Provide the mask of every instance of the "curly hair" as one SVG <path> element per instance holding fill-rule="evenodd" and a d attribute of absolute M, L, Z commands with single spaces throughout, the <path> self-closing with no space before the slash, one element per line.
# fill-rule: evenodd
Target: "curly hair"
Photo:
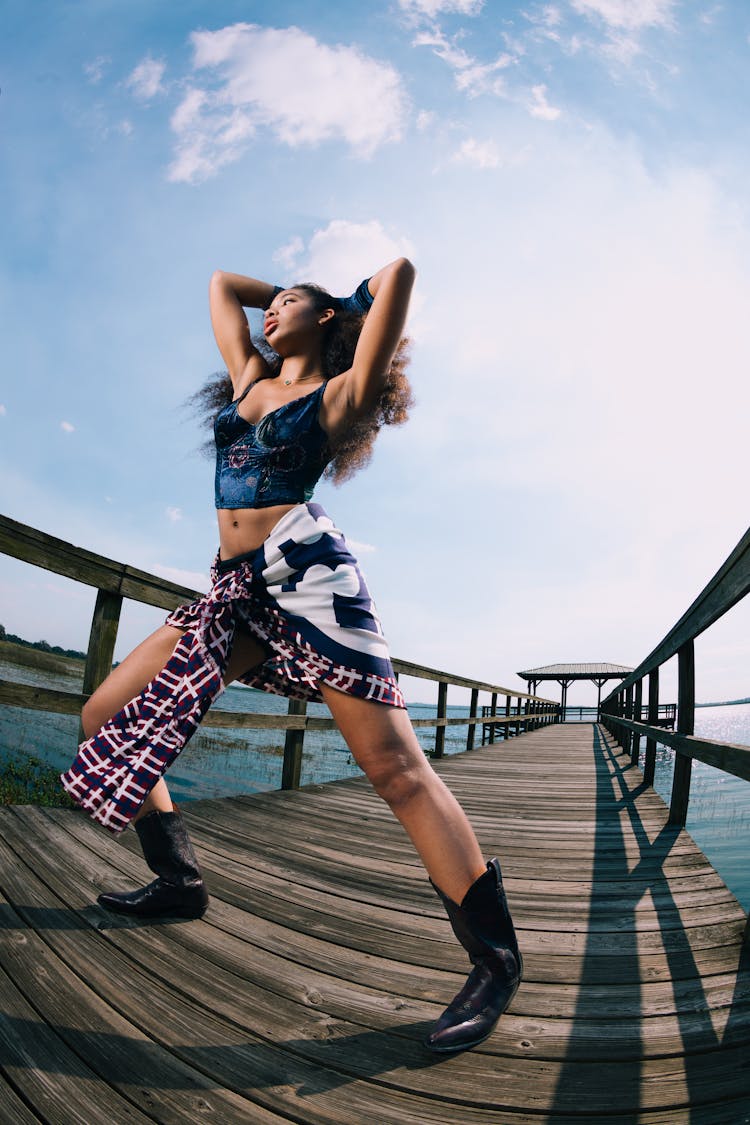
<path fill-rule="evenodd" d="M 407 421 L 413 401 L 413 394 L 406 372 L 409 360 L 409 339 L 403 336 L 398 345 L 384 387 L 370 415 L 352 424 L 348 433 L 332 449 L 332 457 L 323 475 L 335 484 L 342 483 L 368 464 L 373 454 L 374 444 L 380 429 L 386 425 L 401 425 Z M 366 317 L 337 309 L 336 314 L 326 325 L 322 351 L 322 365 L 325 378 L 330 379 L 352 367 L 357 343 Z M 202 425 L 212 430 L 215 415 L 233 399 L 233 386 L 227 371 L 215 372 L 187 401 L 200 418 Z M 336 306 L 337 302 L 327 290 L 313 283 L 303 283 L 290 287 L 309 293 L 317 311 Z M 253 341 L 269 367 L 269 377 L 275 377 L 281 366 L 281 358 L 262 341 Z M 209 439 L 202 448 L 207 452 L 213 452 L 213 441 Z"/>

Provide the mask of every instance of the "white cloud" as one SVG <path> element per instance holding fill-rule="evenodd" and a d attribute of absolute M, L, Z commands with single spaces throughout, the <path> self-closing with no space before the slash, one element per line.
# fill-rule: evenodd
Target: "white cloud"
<path fill-rule="evenodd" d="M 408 14 L 434 18 L 441 14 L 459 14 L 469 16 L 474 16 L 480 13 L 484 5 L 484 0 L 399 0 L 399 7 Z"/>
<path fill-rule="evenodd" d="M 547 89 L 545 85 L 537 85 L 532 88 L 532 99 L 528 106 L 529 111 L 532 116 L 543 120 L 552 121 L 558 119 L 561 113 L 560 109 L 550 105 L 547 100 Z"/>
<path fill-rule="evenodd" d="M 724 5 L 720 3 L 716 3 L 711 6 L 700 13 L 699 19 L 702 24 L 709 26 L 713 24 L 717 16 L 723 13 Z"/>
<path fill-rule="evenodd" d="M 277 259 L 284 262 L 290 276 L 279 283 L 308 280 L 317 281 L 337 295 L 347 295 L 367 273 L 371 274 L 391 260 L 401 256 L 414 256 L 413 246 L 405 237 L 389 234 L 377 220 L 359 224 L 338 218 L 332 221 L 324 228 L 315 231 L 307 244 L 297 236 L 279 251 Z"/>
<path fill-rule="evenodd" d="M 674 0 L 570 0 L 574 10 L 587 17 L 599 17 L 608 27 L 626 31 L 636 31 L 650 27 L 671 27 L 674 4 Z"/>
<path fill-rule="evenodd" d="M 72 424 L 66 421 L 61 421 L 60 427 L 64 432 L 69 433 L 74 432 L 75 428 Z"/>
<path fill-rule="evenodd" d="M 427 111 L 423 110 L 418 113 L 416 120 L 416 127 L 421 132 L 430 128 L 436 120 L 436 114 L 432 111 Z"/>
<path fill-rule="evenodd" d="M 365 542 L 347 538 L 347 546 L 351 549 L 355 556 L 359 556 L 363 554 L 376 552 L 377 548 L 375 546 Z"/>
<path fill-rule="evenodd" d="M 295 235 L 289 242 L 277 250 L 273 255 L 273 260 L 278 263 L 281 269 L 290 274 L 296 270 L 296 263 L 304 253 L 305 245 L 301 237 Z"/>
<path fill-rule="evenodd" d="M 180 521 L 183 517 L 182 509 L 178 507 L 170 507 L 165 508 L 165 513 L 169 521 L 175 523 Z"/>
<path fill-rule="evenodd" d="M 194 69 L 217 81 L 216 89 L 192 87 L 186 94 L 170 122 L 178 138 L 176 156 L 168 175 L 173 181 L 196 182 L 215 174 L 222 166 L 239 159 L 257 129 L 269 129 L 281 143 L 294 147 L 340 139 L 358 156 L 368 158 L 380 145 L 401 138 L 408 104 L 399 74 L 392 66 L 369 57 L 355 47 L 339 45 L 330 48 L 298 28 L 275 29 L 240 23 L 212 32 L 193 32 Z"/>
<path fill-rule="evenodd" d="M 496 144 L 492 141 L 479 142 L 474 138 L 468 138 L 460 147 L 453 157 L 453 162 L 469 164 L 481 169 L 494 168 L 500 164 L 500 154 Z"/>
<path fill-rule="evenodd" d="M 470 96 L 486 93 L 505 94 L 505 79 L 497 73 L 504 70 L 514 62 L 514 56 L 506 52 L 499 55 L 490 63 L 481 63 L 456 42 L 456 38 L 450 39 L 437 28 L 420 32 L 413 39 L 413 46 L 427 46 L 453 70 L 456 87 Z"/>
<path fill-rule="evenodd" d="M 101 80 L 105 70 L 111 61 L 109 57 L 105 56 L 98 56 L 97 58 L 88 63 L 84 64 L 83 69 L 88 81 L 92 84 L 97 85 Z"/>
<path fill-rule="evenodd" d="M 192 590 L 206 591 L 209 587 L 210 583 L 208 575 L 204 573 L 182 569 L 160 564 L 154 564 L 152 568 L 153 572 L 163 578 Z"/>
<path fill-rule="evenodd" d="M 166 68 L 164 60 L 157 60 L 147 56 L 131 73 L 125 82 L 125 86 L 132 90 L 133 94 L 138 100 L 149 101 L 159 93 L 163 92 L 164 88 L 162 81 Z"/>

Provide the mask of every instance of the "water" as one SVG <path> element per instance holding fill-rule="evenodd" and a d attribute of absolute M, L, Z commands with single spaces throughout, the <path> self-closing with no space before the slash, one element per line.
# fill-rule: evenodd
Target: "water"
<path fill-rule="evenodd" d="M 234 730 L 203 725 L 169 771 L 170 788 L 177 800 L 184 800 L 272 790 L 280 787 L 285 731 L 264 730 Z M 78 717 L 6 707 L 0 709 L 0 760 L 21 753 L 35 756 L 62 771 L 75 755 L 78 736 Z M 302 784 L 318 783 L 362 774 L 337 731 L 310 731 L 305 733 L 301 779 Z M 287 714 L 288 700 L 243 686 L 231 685 L 219 699 L 216 709 Z M 43 672 L 0 661 L 0 677 L 60 690 L 81 691 L 81 673 L 74 669 L 66 674 Z M 448 755 L 466 748 L 467 726 L 446 727 L 445 751 Z M 436 716 L 436 705 L 412 704 L 408 707 L 413 719 Z M 431 750 L 435 741 L 435 729 L 417 727 L 417 737 L 425 750 Z M 321 704 L 309 704 L 309 715 L 329 716 L 328 710 Z M 468 716 L 467 707 L 448 707 L 448 716 Z"/>
<path fill-rule="evenodd" d="M 750 912 L 750 866 L 747 855 L 750 832 L 750 782 L 734 777 L 704 763 L 693 761 L 686 828 L 746 910 Z M 750 746 L 750 704 L 697 708 L 695 714 L 695 735 L 704 738 Z M 670 803 L 675 751 L 658 745 L 654 787 L 666 803 Z M 645 740 L 641 739 L 641 750 L 645 749 Z"/>
<path fill-rule="evenodd" d="M 169 771 L 170 788 L 178 801 L 278 789 L 281 779 L 284 731 L 235 731 L 204 726 Z M 746 910 L 750 911 L 750 866 L 746 858 L 750 811 L 750 783 L 694 761 L 686 827 Z M 78 733 L 78 718 L 7 707 L 0 709 L 0 759 L 24 753 L 38 757 L 61 771 L 67 767 L 75 753 Z M 318 783 L 361 774 L 337 731 L 305 733 L 301 784 Z M 696 709 L 696 735 L 750 746 L 750 704 Z M 222 709 L 286 714 L 287 700 L 241 686 L 231 686 L 216 704 Z M 75 670 L 62 674 L 35 671 L 0 661 L 0 677 L 70 691 L 81 690 L 81 674 Z M 654 788 L 668 804 L 671 791 L 674 751 L 658 746 Z M 453 754 L 466 748 L 467 726 L 446 727 L 445 754 Z M 427 704 L 409 704 L 412 718 L 435 717 L 437 707 Z M 417 727 L 417 737 L 426 751 L 434 746 L 435 730 Z M 468 707 L 448 707 L 449 716 L 468 717 Z M 309 714 L 328 715 L 327 709 L 321 705 L 309 705 Z"/>

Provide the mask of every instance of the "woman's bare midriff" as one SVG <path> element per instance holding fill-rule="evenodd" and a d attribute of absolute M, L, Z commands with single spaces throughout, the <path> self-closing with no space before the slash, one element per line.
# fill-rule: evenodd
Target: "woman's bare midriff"
<path fill-rule="evenodd" d="M 219 529 L 220 556 L 224 560 L 253 551 L 261 545 L 281 518 L 297 505 L 291 504 L 283 504 L 270 507 L 239 509 L 219 509 L 217 513 Z"/>

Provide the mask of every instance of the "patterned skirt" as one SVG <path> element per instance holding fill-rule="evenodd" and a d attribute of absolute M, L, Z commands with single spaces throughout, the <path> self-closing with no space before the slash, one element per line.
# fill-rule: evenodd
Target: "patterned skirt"
<path fill-rule="evenodd" d="M 257 639 L 267 654 L 263 662 L 238 678 L 245 684 L 288 697 L 321 702 L 320 684 L 354 696 L 401 708 L 406 706 L 396 680 L 377 613 L 356 561 L 347 548 L 343 535 L 318 504 L 300 504 L 285 514 L 259 549 L 234 559 L 214 562 L 211 589 L 204 597 L 169 614 L 166 623 L 184 631 L 164 669 L 91 738 L 81 744 L 76 759 L 61 778 L 64 788 L 93 818 L 117 833 L 126 827 L 152 789 L 197 728 L 205 712 L 224 689 L 223 679 L 237 627 Z"/>

